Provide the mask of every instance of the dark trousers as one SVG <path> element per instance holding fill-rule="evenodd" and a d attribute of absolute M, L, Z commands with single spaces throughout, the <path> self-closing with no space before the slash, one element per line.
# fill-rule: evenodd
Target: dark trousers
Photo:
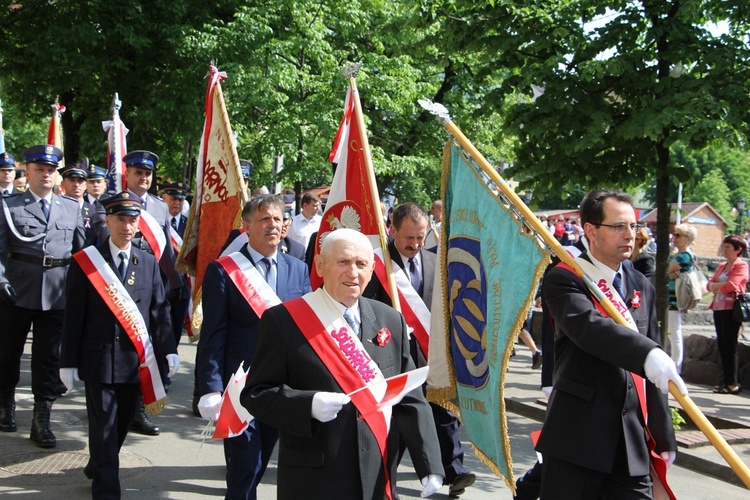
<path fill-rule="evenodd" d="M 541 476 L 541 499 L 570 500 L 653 500 L 651 476 L 630 476 L 628 468 L 624 439 L 621 438 L 617 449 L 615 463 L 612 471 L 608 473 L 598 471 L 577 465 L 545 455 Z"/>
<path fill-rule="evenodd" d="M 719 352 L 721 359 L 725 385 L 736 385 L 738 381 L 738 360 L 737 353 L 738 335 L 741 322 L 734 321 L 733 316 L 733 310 L 715 310 L 713 314 Z"/>
<path fill-rule="evenodd" d="M 513 500 L 536 500 L 540 498 L 541 481 L 542 473 L 542 464 L 537 461 L 534 466 L 530 469 L 520 478 L 516 482 L 516 493 Z"/>
<path fill-rule="evenodd" d="M 92 490 L 92 499 L 119 499 L 121 494 L 119 478 L 119 453 L 136 413 L 140 388 L 139 384 L 105 384 L 86 382 L 85 388 L 87 411 L 89 422 L 89 445 L 91 470 L 93 475 Z"/>
<path fill-rule="evenodd" d="M 226 500 L 257 500 L 256 489 L 261 480 L 269 461 L 278 438 L 278 433 L 277 429 L 254 419 L 243 433 L 233 438 L 224 439 L 225 456 L 228 456 L 226 477 L 227 487 Z"/>
<path fill-rule="evenodd" d="M 189 298 L 182 299 L 178 298 L 172 298 L 171 295 L 169 300 L 170 306 L 170 311 L 174 335 L 177 347 L 179 345 L 183 330 L 189 304 Z"/>
<path fill-rule="evenodd" d="M 462 464 L 464 455 L 462 445 L 459 438 L 459 430 L 460 424 L 456 416 L 446 409 L 433 403 L 430 403 L 437 433 L 441 456 L 441 461 L 445 470 L 445 484 L 451 484 L 459 476 L 467 472 Z"/>
<path fill-rule="evenodd" d="M 60 345 L 64 314 L 64 310 L 36 310 L 3 304 L 0 308 L 0 359 L 0 396 L 11 398 L 20 379 L 20 362 L 27 336 L 33 324 L 32 356 L 31 361 L 31 386 L 35 401 L 56 401 L 56 395 L 54 390 L 59 380 Z"/>

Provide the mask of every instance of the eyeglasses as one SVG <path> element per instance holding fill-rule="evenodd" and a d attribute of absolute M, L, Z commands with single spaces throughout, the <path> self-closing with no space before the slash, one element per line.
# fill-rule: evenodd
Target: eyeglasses
<path fill-rule="evenodd" d="M 675 233 L 674 236 L 674 238 L 683 237 L 686 235 L 682 234 Z"/>
<path fill-rule="evenodd" d="M 619 234 L 624 234 L 628 229 L 631 231 L 636 232 L 643 228 L 643 225 L 635 223 L 627 224 L 628 223 L 608 224 L 601 223 L 599 224 L 595 224 L 596 227 L 602 226 L 610 228 L 614 233 Z"/>

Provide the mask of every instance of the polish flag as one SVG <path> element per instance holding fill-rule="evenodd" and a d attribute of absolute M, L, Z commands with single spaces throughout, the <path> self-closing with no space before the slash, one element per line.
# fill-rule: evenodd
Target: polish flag
<path fill-rule="evenodd" d="M 240 403 L 240 395 L 245 385 L 249 370 L 244 370 L 244 360 L 230 380 L 223 394 L 220 409 L 219 416 L 216 423 L 215 431 L 212 437 L 216 439 L 232 438 L 242 433 L 248 426 L 253 417 Z"/>
<path fill-rule="evenodd" d="M 429 370 L 429 366 L 425 366 L 420 368 L 391 377 L 383 380 L 379 380 L 368 384 L 365 388 L 369 389 L 374 395 L 383 394 L 382 398 L 379 398 L 376 409 L 381 411 L 396 405 L 411 391 L 422 386 L 426 381 Z M 349 396 L 363 389 L 359 389 L 347 395 Z"/>

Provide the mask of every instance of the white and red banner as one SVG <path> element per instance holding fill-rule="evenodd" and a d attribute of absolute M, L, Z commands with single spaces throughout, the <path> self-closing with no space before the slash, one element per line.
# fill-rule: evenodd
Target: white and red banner
<path fill-rule="evenodd" d="M 112 120 L 102 121 L 102 126 L 104 131 L 107 135 L 107 192 L 114 193 L 118 193 L 127 189 L 126 174 L 126 168 L 122 160 L 127 153 L 126 135 L 129 131 L 124 125 L 120 119 L 119 112 L 122 104 L 116 92 L 112 102 L 111 113 L 112 111 Z"/>
<path fill-rule="evenodd" d="M 244 370 L 244 360 L 235 373 L 234 373 L 226 387 L 221 399 L 219 414 L 213 436 L 213 439 L 222 439 L 235 437 L 241 434 L 248 426 L 253 417 L 240 402 L 240 395 L 245 386 L 249 370 Z"/>
<path fill-rule="evenodd" d="M 138 308 L 125 287 L 113 270 L 94 246 L 90 246 L 72 255 L 88 278 L 93 286 L 126 333 L 136 349 L 140 363 L 139 370 L 140 383 L 145 407 L 149 414 L 156 414 L 163 410 L 166 405 L 166 392 L 164 388 L 156 359 L 154 350 L 145 321 Z"/>
<path fill-rule="evenodd" d="M 242 209 L 247 200 L 243 186 L 241 170 L 234 137 L 227 113 L 220 82 L 227 78 L 225 74 L 212 65 L 209 68 L 209 79 L 205 102 L 205 118 L 199 154 L 196 177 L 196 194 L 191 206 L 183 243 L 177 263 L 177 270 L 194 275 L 193 297 L 196 301 L 196 310 L 199 306 L 198 301 L 206 268 L 220 252 L 222 243 L 231 230 L 240 226 Z"/>
<path fill-rule="evenodd" d="M 374 176 L 367 170 L 370 168 L 366 132 L 360 125 L 357 114 L 358 94 L 351 84 L 346 95 L 343 117 L 328 160 L 337 164 L 330 191 L 316 241 L 315 254 L 319 253 L 321 243 L 330 232 L 340 228 L 350 228 L 361 232 L 369 238 L 375 249 L 380 248 L 379 220 L 382 227 L 382 214 L 377 193 L 377 186 L 373 186 Z M 311 284 L 314 291 L 323 283 L 314 266 L 311 272 Z"/>
<path fill-rule="evenodd" d="M 167 243 L 166 236 L 163 229 L 152 215 L 142 209 L 139 221 L 139 229 L 143 236 L 149 244 L 158 263 L 161 259 L 161 257 L 164 253 Z"/>
<path fill-rule="evenodd" d="M 275 292 L 268 284 L 255 267 L 251 261 L 240 252 L 236 252 L 216 260 L 222 266 L 237 289 L 255 313 L 260 318 L 265 310 L 281 303 Z"/>
<path fill-rule="evenodd" d="M 395 406 L 410 392 L 415 389 L 420 388 L 426 381 L 429 371 L 429 366 L 425 366 L 420 368 L 391 377 L 384 380 L 377 380 L 370 383 L 367 387 L 374 395 L 382 395 L 378 401 L 377 406 L 378 411 Z M 346 395 L 351 397 L 357 390 Z"/>

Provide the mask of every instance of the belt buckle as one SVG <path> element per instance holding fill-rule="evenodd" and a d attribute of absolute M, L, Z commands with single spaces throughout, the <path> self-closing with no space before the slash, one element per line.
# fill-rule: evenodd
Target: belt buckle
<path fill-rule="evenodd" d="M 43 258 L 42 266 L 46 268 L 48 268 L 53 267 L 53 263 L 54 259 L 51 257 L 47 255 L 46 254 Z"/>

